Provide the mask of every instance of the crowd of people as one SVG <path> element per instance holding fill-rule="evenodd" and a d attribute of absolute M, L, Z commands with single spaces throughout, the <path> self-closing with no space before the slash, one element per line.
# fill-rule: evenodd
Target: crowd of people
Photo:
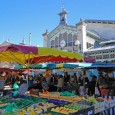
<path fill-rule="evenodd" d="M 64 75 L 56 74 L 58 73 L 52 74 L 51 74 L 50 81 L 48 77 L 48 79 L 41 74 L 37 76 L 34 77 L 34 78 L 36 82 L 35 84 L 31 85 L 30 89 L 31 88 L 38 88 L 40 91 L 43 87 L 42 88 L 42 84 L 44 81 L 47 85 L 49 91 L 59 91 L 59 92 L 61 91 L 73 89 L 74 90 L 74 94 L 75 93 L 78 95 L 87 95 L 92 96 L 90 95 L 95 95 L 95 87 L 96 85 L 98 89 L 101 96 L 100 86 L 99 88 L 99 83 L 96 76 L 92 76 L 92 80 L 90 82 L 87 76 L 83 76 L 81 73 L 78 77 L 75 72 L 70 78 L 70 76 L 67 71 L 66 73 L 65 71 Z"/>
<path fill-rule="evenodd" d="M 11 87 L 16 83 L 20 85 L 23 83 L 27 83 L 27 80 L 29 85 L 29 90 L 33 88 L 35 89 L 39 89 L 39 91 L 43 91 L 41 90 L 45 89 L 49 91 L 60 91 L 58 92 L 66 90 L 72 91 L 73 90 L 75 94 L 85 96 L 83 95 L 88 95 L 90 96 L 95 95 L 95 88 L 96 86 L 99 92 L 99 96 L 101 96 L 100 85 L 99 87 L 100 83 L 98 80 L 96 76 L 92 76 L 92 80 L 90 82 L 88 78 L 88 77 L 81 74 L 77 75 L 75 72 L 71 77 L 68 72 L 65 72 L 64 75 L 55 73 L 56 74 L 51 74 L 50 77 L 43 76 L 43 74 L 38 74 L 33 77 L 34 76 L 30 75 L 26 76 L 21 73 L 15 74 L 14 70 L 13 72 L 6 72 L 3 76 L 3 72 L 0 73 L 0 80 L 3 79 L 5 80 L 5 85 L 10 85 Z M 99 80 L 103 81 L 103 76 L 101 76 L 100 75 Z"/>

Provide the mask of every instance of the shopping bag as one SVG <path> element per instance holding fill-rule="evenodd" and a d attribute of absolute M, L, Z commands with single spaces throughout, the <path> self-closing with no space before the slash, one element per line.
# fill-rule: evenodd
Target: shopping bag
<path fill-rule="evenodd" d="M 99 90 L 97 86 L 97 82 L 96 81 L 95 88 L 95 95 L 100 95 L 100 94 Z"/>
<path fill-rule="evenodd" d="M 95 87 L 95 95 L 100 95 L 100 93 L 96 85 Z"/>

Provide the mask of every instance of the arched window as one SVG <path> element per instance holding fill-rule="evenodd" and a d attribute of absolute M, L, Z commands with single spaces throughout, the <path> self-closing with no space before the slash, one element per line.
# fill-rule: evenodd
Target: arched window
<path fill-rule="evenodd" d="M 58 39 L 60 38 L 56 37 L 55 40 L 55 47 L 58 48 L 59 46 L 58 40 L 59 41 Z"/>
<path fill-rule="evenodd" d="M 77 35 L 73 35 L 73 45 L 75 45 L 75 41 L 77 40 Z"/>
<path fill-rule="evenodd" d="M 67 42 L 67 34 L 66 31 L 63 35 L 63 39 Z"/>
<path fill-rule="evenodd" d="M 72 34 L 68 34 L 68 46 L 72 46 L 73 43 L 72 38 Z"/>
<path fill-rule="evenodd" d="M 58 42 L 59 40 L 58 39 L 60 38 L 56 37 L 55 40 L 55 44 L 58 45 L 59 43 Z"/>
<path fill-rule="evenodd" d="M 54 45 L 55 41 L 53 39 L 51 42 L 51 46 L 54 46 L 55 44 Z"/>
<path fill-rule="evenodd" d="M 59 44 L 63 38 L 62 39 L 62 34 L 59 34 Z"/>

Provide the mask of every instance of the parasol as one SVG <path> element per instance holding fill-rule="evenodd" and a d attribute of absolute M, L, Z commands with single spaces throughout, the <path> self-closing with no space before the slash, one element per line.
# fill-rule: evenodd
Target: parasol
<path fill-rule="evenodd" d="M 35 56 L 34 59 L 31 60 L 31 62 L 35 64 L 36 63 L 37 65 L 37 63 L 52 62 L 83 62 L 84 61 L 84 57 L 82 55 L 75 53 L 65 51 L 53 49 L 52 48 L 38 47 L 38 55 Z"/>
<path fill-rule="evenodd" d="M 9 44 L 11 45 L 1 46 L 0 47 L 0 61 L 14 62 L 25 65 L 26 63 L 26 67 L 28 63 L 31 63 L 26 61 L 28 60 L 29 60 L 29 59 L 34 57 L 34 56 L 38 54 L 38 48 L 34 46 L 29 46 L 21 45 L 13 44 Z"/>
<path fill-rule="evenodd" d="M 65 62 L 69 61 L 67 62 L 78 62 L 76 61 L 80 62 L 84 61 L 84 57 L 82 55 L 75 53 L 63 51 L 50 48 L 40 47 L 30 46 L 26 45 L 8 44 L 10 45 L 0 45 L 0 61 L 15 62 L 19 63 L 20 64 L 24 65 L 28 67 L 31 63 L 34 64 L 46 62 L 51 62 L 49 61 L 55 62 L 53 61 L 61 62 L 65 61 Z"/>

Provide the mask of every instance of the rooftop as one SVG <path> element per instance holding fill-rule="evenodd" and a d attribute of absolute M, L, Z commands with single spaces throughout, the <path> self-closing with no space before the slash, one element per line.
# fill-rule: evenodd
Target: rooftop
<path fill-rule="evenodd" d="M 85 20 L 84 22 L 89 23 L 106 23 L 111 24 L 115 24 L 115 20 L 93 20 L 87 19 L 89 20 Z"/>
<path fill-rule="evenodd" d="M 102 42 L 99 44 L 99 46 L 93 46 L 93 47 L 89 48 L 89 50 L 85 52 L 90 52 L 90 51 L 110 50 L 110 49 L 114 49 L 115 50 L 115 42 L 111 42 L 111 40 L 110 41 Z M 104 44 L 104 43 L 107 43 L 108 42 L 109 44 Z M 101 45 L 103 43 L 103 45 Z M 115 41 L 115 40 L 114 41 Z M 111 43 L 111 44 L 110 44 Z"/>

